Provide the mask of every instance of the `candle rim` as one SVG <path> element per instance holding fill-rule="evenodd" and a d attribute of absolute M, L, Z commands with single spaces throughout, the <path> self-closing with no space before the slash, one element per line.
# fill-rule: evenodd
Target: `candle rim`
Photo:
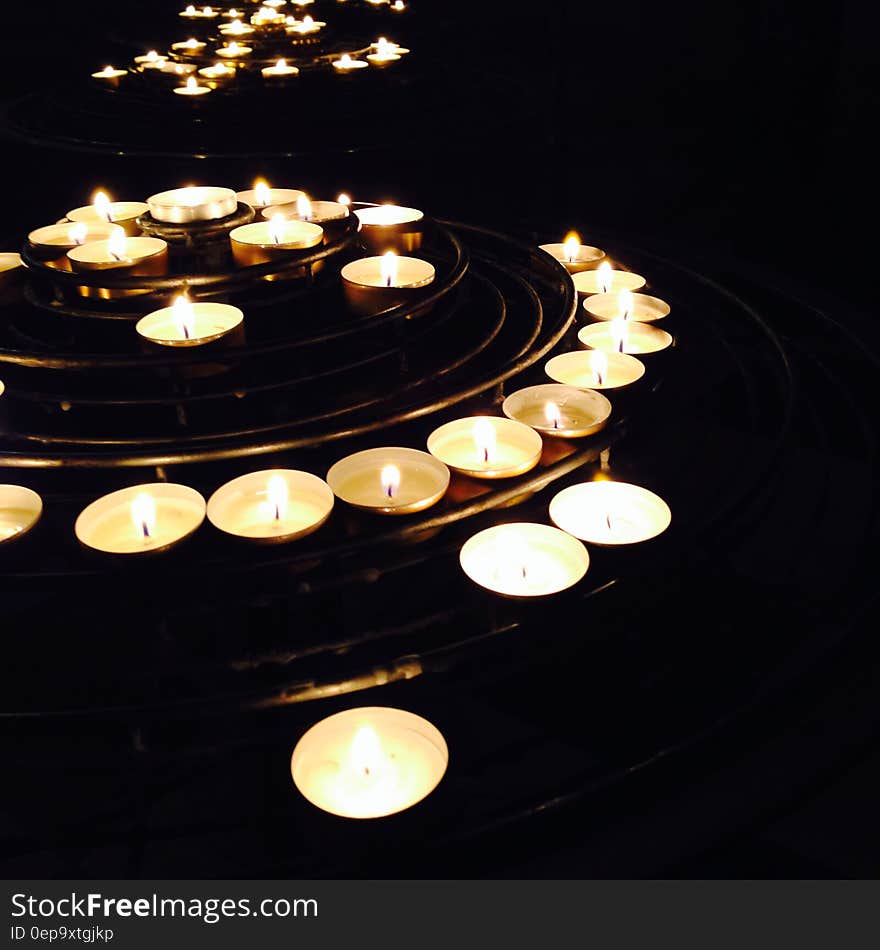
<path fill-rule="evenodd" d="M 618 307 L 619 303 L 618 292 L 591 294 L 583 300 L 582 306 L 594 319 L 602 321 L 609 321 L 619 317 Z M 649 313 L 638 317 L 633 322 L 651 323 L 657 321 L 671 314 L 671 306 L 663 299 L 650 294 L 638 292 L 631 293 L 633 304 L 633 315 L 640 303 L 648 309 Z M 614 303 L 614 315 L 605 315 L 601 313 L 604 303 Z M 651 307 L 656 304 L 657 315 L 651 315 Z"/>
<path fill-rule="evenodd" d="M 264 249 L 279 249 L 306 250 L 317 245 L 323 238 L 324 232 L 320 225 L 294 219 L 285 219 L 285 226 L 302 226 L 302 237 L 296 240 L 285 240 L 275 243 L 268 232 L 269 221 L 256 221 L 234 228 L 229 234 L 230 240 L 246 246 Z M 247 240 L 245 236 L 248 229 L 263 229 L 267 229 L 269 239 L 265 241 Z"/>
<path fill-rule="evenodd" d="M 568 486 L 555 495 L 548 506 L 549 517 L 560 529 L 583 541 L 602 546 L 616 546 L 640 543 L 659 537 L 672 525 L 672 511 L 670 505 L 662 496 L 636 483 L 606 479 L 601 479 Z M 576 533 L 570 521 L 566 528 L 561 521 L 560 508 L 570 499 L 591 493 L 634 496 L 644 504 L 658 510 L 662 517 L 662 527 L 650 534 L 629 540 L 625 539 L 611 541 L 595 535 L 587 536 L 583 533 Z M 586 503 L 581 498 L 578 503 L 582 506 Z"/>
<path fill-rule="evenodd" d="M 345 490 L 345 485 L 350 478 L 360 473 L 363 467 L 369 469 L 375 460 L 376 475 L 378 479 L 383 464 L 403 465 L 406 459 L 419 469 L 435 476 L 437 480 L 434 491 L 420 502 L 430 499 L 423 507 L 428 507 L 445 495 L 451 480 L 451 470 L 445 463 L 428 452 L 405 446 L 380 446 L 352 453 L 336 461 L 327 471 L 325 480 L 337 498 L 355 507 L 379 511 L 392 511 L 403 508 L 412 510 L 413 502 L 384 505 L 366 505 L 352 498 Z"/>
<path fill-rule="evenodd" d="M 24 501 L 31 502 L 30 506 L 23 504 L 0 504 L 0 510 L 20 507 L 31 515 L 28 521 L 21 530 L 3 540 L 0 544 L 7 544 L 21 538 L 32 530 L 41 519 L 44 511 L 44 503 L 41 495 L 36 491 L 26 486 L 10 483 L 0 483 L 0 499 L 4 491 L 19 494 Z M 5 390 L 4 384 L 0 380 L 0 395 Z"/>
<path fill-rule="evenodd" d="M 635 335 L 639 335 L 644 339 L 653 340 L 662 345 L 654 346 L 647 349 L 641 348 L 636 352 L 627 355 L 648 354 L 661 351 L 674 344 L 674 338 L 671 333 L 650 323 L 644 323 L 637 321 L 626 321 L 628 334 L 635 330 Z M 590 338 L 597 338 L 601 340 L 606 336 L 611 337 L 612 321 L 601 321 L 582 327 L 578 332 L 578 341 L 590 349 L 604 349 L 594 345 Z"/>
<path fill-rule="evenodd" d="M 371 275 L 369 281 L 359 279 L 354 275 L 359 265 L 363 268 L 368 262 L 372 264 L 383 261 L 382 255 L 359 258 L 349 262 L 340 270 L 340 275 L 343 281 L 355 287 L 383 290 L 401 290 L 418 289 L 430 285 L 436 279 L 436 270 L 432 264 L 424 259 L 401 255 L 397 255 L 398 277 L 400 267 L 402 262 L 416 262 L 422 266 L 423 275 L 404 283 L 398 280 L 389 286 L 381 280 L 381 267 L 378 278 Z"/>
<path fill-rule="evenodd" d="M 164 345 L 192 346 L 212 341 L 228 334 L 242 324 L 244 320 L 244 314 L 241 309 L 233 305 L 210 301 L 189 301 L 194 311 L 194 316 L 198 316 L 200 307 L 222 308 L 222 313 L 228 314 L 232 321 L 221 329 L 201 336 L 195 336 L 188 340 L 175 337 L 159 337 L 154 334 L 147 332 L 153 325 L 161 325 L 164 321 L 172 318 L 174 313 L 174 306 L 163 307 L 148 313 L 139 319 L 135 325 L 136 332 L 146 340 Z"/>
<path fill-rule="evenodd" d="M 67 256 L 72 260 L 85 263 L 114 263 L 111 261 L 97 260 L 84 255 L 87 248 L 94 252 L 99 250 L 98 245 L 109 246 L 109 239 L 101 239 L 72 247 L 67 252 Z M 146 236 L 131 236 L 125 235 L 126 249 L 131 248 L 131 242 L 148 242 L 152 250 L 137 257 L 134 263 L 138 263 L 162 253 L 167 249 L 167 243 L 162 239 Z M 119 261 L 120 266 L 132 263 L 132 260 Z M 139 245 L 146 250 L 147 245 Z M 112 257 L 108 251 L 107 256 Z"/>
<path fill-rule="evenodd" d="M 517 413 L 521 412 L 535 401 L 554 402 L 561 411 L 565 404 L 563 400 L 567 398 L 569 404 L 577 402 L 589 418 L 579 430 L 587 427 L 593 432 L 598 431 L 607 424 L 613 408 L 611 402 L 604 394 L 591 388 L 586 389 L 558 383 L 542 383 L 517 390 L 506 397 L 502 404 L 502 411 L 507 418 L 522 422 Z M 554 433 L 554 428 L 550 424 L 540 426 L 529 423 L 523 423 L 540 432 Z M 560 430 L 561 435 L 574 430 L 567 426 Z"/>
<path fill-rule="evenodd" d="M 596 350 L 592 349 L 579 349 L 556 355 L 546 362 L 544 367 L 546 375 L 558 383 L 580 389 L 602 390 L 623 388 L 636 382 L 644 376 L 647 370 L 645 363 L 632 354 L 609 351 L 603 351 L 608 359 L 609 371 L 612 363 L 617 363 L 624 366 L 632 366 L 638 373 L 626 382 L 612 387 L 608 382 L 599 383 L 594 381 L 587 385 L 580 386 L 569 379 L 561 378 L 562 371 L 560 367 L 570 363 L 579 369 L 585 355 Z"/>

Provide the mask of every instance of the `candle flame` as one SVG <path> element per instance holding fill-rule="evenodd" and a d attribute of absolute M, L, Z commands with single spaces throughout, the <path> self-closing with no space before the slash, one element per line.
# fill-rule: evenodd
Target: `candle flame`
<path fill-rule="evenodd" d="M 271 203 L 271 191 L 270 187 L 266 181 L 262 179 L 258 179 L 254 184 L 254 191 L 257 204 L 261 207 L 268 207 Z"/>
<path fill-rule="evenodd" d="M 190 76 L 186 82 L 186 88 L 191 91 L 199 87 L 197 81 L 195 77 Z"/>
<path fill-rule="evenodd" d="M 384 494 L 391 500 L 399 488 L 401 479 L 401 473 L 397 466 L 388 463 L 381 471 L 380 478 Z"/>
<path fill-rule="evenodd" d="M 204 16 L 209 16 L 213 14 L 213 8 L 210 6 L 205 6 L 202 11 Z"/>
<path fill-rule="evenodd" d="M 352 59 L 348 53 L 343 53 L 340 60 L 340 65 L 344 68 L 350 67 L 352 63 Z"/>
<path fill-rule="evenodd" d="M 313 18 L 309 15 L 305 15 L 302 21 L 302 24 L 305 29 L 310 29 L 314 24 Z"/>
<path fill-rule="evenodd" d="M 373 728 L 368 725 L 363 725 L 358 729 L 353 738 L 349 754 L 350 767 L 357 773 L 367 777 L 377 771 L 383 757 L 383 751 L 377 734 Z"/>
<path fill-rule="evenodd" d="M 88 233 L 88 228 L 86 224 L 82 222 L 77 222 L 70 227 L 68 231 L 68 240 L 77 245 L 81 245 L 84 243 Z"/>
<path fill-rule="evenodd" d="M 346 208 L 350 206 L 351 202 L 350 196 L 346 193 L 340 193 L 337 199 L 338 203 L 346 207 Z"/>
<path fill-rule="evenodd" d="M 495 428 L 490 419 L 485 417 L 481 417 L 476 420 L 473 431 L 473 437 L 478 453 L 484 464 L 488 464 L 494 459 L 497 445 L 497 438 Z"/>
<path fill-rule="evenodd" d="M 146 55 L 146 60 L 149 62 L 155 62 L 160 58 L 156 50 L 150 50 Z"/>
<path fill-rule="evenodd" d="M 618 295 L 618 302 L 619 312 L 622 319 L 627 320 L 631 319 L 634 306 L 633 294 L 627 289 L 622 289 Z"/>
<path fill-rule="evenodd" d="M 606 377 L 608 366 L 608 362 L 607 355 L 602 350 L 592 350 L 589 354 L 590 367 L 596 379 L 597 385 L 603 385 Z"/>
<path fill-rule="evenodd" d="M 389 251 L 382 255 L 381 270 L 381 278 L 383 286 L 390 287 L 397 283 L 398 265 L 398 258 L 395 252 Z"/>
<path fill-rule="evenodd" d="M 405 9 L 405 5 L 403 0 L 396 0 L 392 5 L 392 9 L 399 12 Z"/>
<path fill-rule="evenodd" d="M 188 5 L 185 10 L 185 13 L 189 16 L 196 16 L 196 9 L 194 5 Z"/>
<path fill-rule="evenodd" d="M 240 48 L 237 43 L 234 39 L 227 47 L 228 52 L 233 55 L 238 54 Z"/>
<path fill-rule="evenodd" d="M 134 497 L 131 506 L 131 516 L 136 533 L 146 541 L 150 539 L 155 530 L 156 516 L 156 507 L 154 498 L 143 491 Z"/>
<path fill-rule="evenodd" d="M 628 339 L 629 331 L 627 321 L 621 318 L 617 318 L 611 322 L 611 332 L 614 342 L 616 351 L 620 353 L 624 353 Z"/>
<path fill-rule="evenodd" d="M 545 406 L 545 414 L 548 424 L 553 428 L 558 430 L 561 426 L 561 413 L 558 405 L 554 402 L 550 401 Z"/>
<path fill-rule="evenodd" d="M 109 223 L 112 223 L 111 204 L 110 199 L 106 193 L 102 191 L 97 191 L 93 198 L 93 205 L 98 216 Z"/>
<path fill-rule="evenodd" d="M 108 253 L 117 261 L 124 261 L 126 256 L 127 242 L 124 230 L 120 228 L 114 230 L 110 235 L 107 241 Z"/>
<path fill-rule="evenodd" d="M 269 233 L 273 241 L 276 245 L 281 244 L 284 233 L 286 221 L 284 215 L 280 213 L 276 213 L 271 218 L 269 222 Z"/>
<path fill-rule="evenodd" d="M 612 268 L 609 262 L 605 261 L 598 267 L 597 273 L 599 285 L 602 292 L 609 293 L 613 280 L 613 275 Z"/>
<path fill-rule="evenodd" d="M 268 499 L 271 515 L 274 521 L 278 522 L 285 516 L 288 504 L 289 496 L 289 491 L 287 482 L 282 475 L 276 474 L 269 478 L 266 492 Z"/>
<path fill-rule="evenodd" d="M 194 37 L 190 37 L 185 43 L 185 47 L 189 49 L 196 49 L 200 45 L 198 40 Z"/>
<path fill-rule="evenodd" d="M 297 213 L 300 218 L 305 221 L 311 221 L 312 215 L 312 207 L 311 202 L 307 196 L 305 194 L 298 196 L 297 203 Z"/>
<path fill-rule="evenodd" d="M 283 58 L 279 58 L 275 63 L 275 70 L 286 70 L 287 66 L 286 60 Z"/>
<path fill-rule="evenodd" d="M 187 340 L 191 339 L 195 334 L 195 312 L 193 306 L 185 294 L 177 297 L 173 304 L 173 317 L 176 325 L 183 338 Z"/>
<path fill-rule="evenodd" d="M 566 262 L 573 263 L 577 261 L 581 242 L 579 235 L 575 232 L 570 232 L 566 237 L 564 241 L 564 249 Z"/>

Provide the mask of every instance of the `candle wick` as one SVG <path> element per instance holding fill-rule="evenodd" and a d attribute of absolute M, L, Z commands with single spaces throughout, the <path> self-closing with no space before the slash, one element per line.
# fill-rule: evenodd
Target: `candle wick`
<path fill-rule="evenodd" d="M 185 339 L 188 340 L 190 339 L 190 335 L 188 326 L 184 323 L 183 326 L 183 331 Z"/>
<path fill-rule="evenodd" d="M 483 452 L 483 459 L 484 463 L 488 464 L 489 460 L 489 451 L 488 447 L 484 447 Z"/>
<path fill-rule="evenodd" d="M 386 490 L 387 496 L 390 500 L 393 496 L 393 486 L 389 483 Z"/>
<path fill-rule="evenodd" d="M 619 340 L 618 348 L 618 352 L 622 354 L 624 353 L 624 341 L 622 335 Z"/>
<path fill-rule="evenodd" d="M 364 772 L 365 776 L 369 776 L 370 774 L 370 770 L 369 766 L 364 766 Z"/>
<path fill-rule="evenodd" d="M 553 428 L 558 430 L 559 426 L 559 419 L 558 417 L 554 417 L 553 422 Z"/>
<path fill-rule="evenodd" d="M 527 577 L 527 570 L 525 565 L 524 563 L 521 567 L 522 580 L 523 579 L 524 581 Z"/>
<path fill-rule="evenodd" d="M 146 541 L 150 538 L 150 534 L 148 525 L 146 521 L 142 521 L 142 527 L 143 537 Z"/>
<path fill-rule="evenodd" d="M 597 381 L 598 385 L 603 385 L 603 376 L 601 372 L 597 371 L 596 375 L 597 377 Z"/>
<path fill-rule="evenodd" d="M 391 287 L 392 281 L 390 273 L 386 278 L 386 287 Z"/>
<path fill-rule="evenodd" d="M 613 530 L 611 520 L 610 513 L 606 514 L 606 524 L 609 531 L 610 532 Z"/>
<path fill-rule="evenodd" d="M 274 507 L 275 511 L 274 517 L 276 521 L 280 521 L 280 505 L 276 502 Z"/>

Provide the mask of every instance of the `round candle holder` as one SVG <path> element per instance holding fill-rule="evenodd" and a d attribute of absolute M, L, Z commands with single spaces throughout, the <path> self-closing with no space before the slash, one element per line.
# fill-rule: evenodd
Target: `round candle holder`
<path fill-rule="evenodd" d="M 165 551 L 175 546 L 195 532 L 204 521 L 206 509 L 205 500 L 197 491 L 184 485 L 160 482 L 133 486 L 115 491 L 92 502 L 77 517 L 74 528 L 77 539 L 86 547 L 106 554 L 121 555 L 135 555 Z"/>
<path fill-rule="evenodd" d="M 380 254 L 392 250 L 398 253 L 407 253 L 418 249 L 422 245 L 425 222 L 423 212 L 417 209 L 389 204 L 357 208 L 355 212 L 360 222 L 360 235 L 362 243 L 369 249 Z"/>
<path fill-rule="evenodd" d="M 120 225 L 100 222 L 82 222 L 78 225 L 69 222 L 41 227 L 30 232 L 27 239 L 30 251 L 38 260 L 50 262 L 65 259 L 68 251 L 74 248 L 94 241 L 107 240 L 114 232 L 123 230 Z"/>
<path fill-rule="evenodd" d="M 667 303 L 659 298 L 649 295 L 637 293 L 630 295 L 630 307 L 626 316 L 628 320 L 644 323 L 650 323 L 661 319 L 669 315 L 671 309 Z M 583 301 L 583 309 L 595 319 L 602 321 L 609 321 L 622 318 L 619 295 L 612 293 L 604 293 L 590 296 Z"/>
<path fill-rule="evenodd" d="M 595 391 L 578 389 L 570 386 L 553 384 L 542 384 L 522 389 L 513 393 L 503 401 L 502 410 L 507 417 L 527 425 L 541 433 L 549 436 L 569 438 L 581 438 L 597 433 L 605 427 L 611 415 L 612 406 L 607 398 Z"/>
<path fill-rule="evenodd" d="M 540 435 L 531 427 L 506 417 L 486 416 L 474 416 L 458 419 L 441 426 L 429 435 L 427 445 L 428 451 L 454 471 L 476 478 L 489 480 L 514 477 L 526 473 L 536 466 L 542 454 L 543 442 Z"/>
<path fill-rule="evenodd" d="M 418 258 L 396 257 L 393 278 L 383 277 L 384 257 L 368 257 L 349 262 L 342 268 L 340 274 L 345 298 L 350 308 L 357 314 L 372 315 L 413 300 L 417 294 L 435 280 L 435 268 L 429 263 Z"/>
<path fill-rule="evenodd" d="M 666 530 L 671 523 L 671 511 L 663 499 L 646 489 L 633 484 L 603 480 L 570 486 L 564 489 L 553 498 L 549 507 L 550 518 L 559 528 L 577 538 L 597 545 L 612 546 L 639 543 L 655 538 Z"/>
<path fill-rule="evenodd" d="M 577 584 L 586 575 L 590 562 L 588 552 L 580 541 L 560 529 L 538 523 L 509 523 L 485 529 L 467 540 L 460 550 L 460 564 L 466 575 L 476 584 L 494 593 L 507 597 L 521 599 L 544 597 L 557 594 Z"/>
<path fill-rule="evenodd" d="M 630 321 L 607 321 L 588 325 L 581 328 L 578 333 L 578 340 L 586 346 L 607 352 L 622 352 L 626 354 L 647 354 L 667 349 L 673 342 L 672 334 L 651 325 Z"/>
<path fill-rule="evenodd" d="M 574 274 L 593 269 L 604 259 L 606 253 L 602 249 L 587 245 L 571 245 L 566 242 L 540 245 L 539 249 L 546 252 L 563 265 L 570 274 Z"/>
<path fill-rule="evenodd" d="M 580 350 L 558 355 L 549 360 L 545 366 L 545 371 L 549 377 L 558 383 L 584 390 L 604 390 L 621 388 L 630 385 L 643 377 L 645 372 L 645 365 L 634 356 L 624 353 L 597 350 L 586 351 Z"/>
<path fill-rule="evenodd" d="M 207 519 L 220 531 L 241 539 L 265 544 L 290 542 L 315 532 L 329 519 L 334 505 L 335 494 L 325 481 L 307 472 L 283 469 L 275 469 L 250 473 L 231 480 L 216 490 L 207 503 Z"/>
<path fill-rule="evenodd" d="M 113 201 L 106 206 L 107 218 L 96 205 L 83 206 L 69 211 L 66 216 L 69 221 L 89 225 L 95 224 L 116 225 L 122 228 L 128 236 L 137 236 L 142 233 L 138 223 L 138 218 L 148 210 L 148 206 L 144 202 L 130 201 Z"/>
<path fill-rule="evenodd" d="M 336 816 L 353 819 L 382 818 L 401 812 L 417 804 L 434 791 L 446 772 L 449 756 L 448 747 L 441 732 L 426 719 L 406 711 L 388 707 L 364 707 L 346 710 L 323 719 L 308 730 L 296 744 L 291 757 L 291 773 L 294 784 L 305 799 L 318 808 Z"/>
<path fill-rule="evenodd" d="M 43 505 L 40 495 L 31 489 L 22 486 L 10 484 L 0 484 L 0 546 L 5 545 L 25 535 L 34 527 L 41 517 Z M 0 383 L 0 392 L 2 392 L 2 383 Z"/>
<path fill-rule="evenodd" d="M 360 451 L 337 462 L 328 471 L 326 479 L 337 498 L 354 507 L 381 514 L 395 515 L 419 512 L 437 503 L 445 495 L 450 479 L 450 472 L 445 464 L 425 452 L 403 447 L 384 447 Z"/>
<path fill-rule="evenodd" d="M 135 328 L 140 337 L 150 344 L 166 347 L 192 347 L 201 346 L 221 340 L 228 343 L 240 341 L 243 337 L 243 312 L 238 308 L 230 305 L 210 302 L 193 302 L 191 306 L 191 325 L 181 321 L 178 309 L 174 306 L 163 308 L 147 314 L 138 321 Z"/>
<path fill-rule="evenodd" d="M 198 222 L 213 221 L 228 217 L 236 212 L 239 202 L 234 191 L 227 188 L 204 186 L 191 186 L 162 192 L 149 197 L 144 212 L 148 211 L 154 221 L 171 224 L 190 224 Z"/>
<path fill-rule="evenodd" d="M 271 222 L 256 222 L 236 228 L 229 234 L 234 262 L 240 267 L 272 262 L 285 262 L 298 253 L 316 246 L 323 241 L 324 231 L 319 225 L 298 221 L 285 220 L 278 230 L 277 234 L 273 234 Z"/>
<path fill-rule="evenodd" d="M 623 290 L 635 291 L 645 286 L 646 280 L 640 275 L 631 272 L 611 269 L 605 270 L 600 268 L 595 270 L 587 270 L 572 275 L 573 282 L 579 295 L 609 294 L 614 295 Z"/>

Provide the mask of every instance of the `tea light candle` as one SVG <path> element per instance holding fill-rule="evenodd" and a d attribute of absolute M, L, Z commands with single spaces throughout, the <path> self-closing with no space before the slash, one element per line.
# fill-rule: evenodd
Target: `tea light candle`
<path fill-rule="evenodd" d="M 574 274 L 593 268 L 605 255 L 604 251 L 596 247 L 581 244 L 581 238 L 573 232 L 568 235 L 563 243 L 540 245 L 540 249 L 549 254 L 563 265 L 569 273 Z"/>
<path fill-rule="evenodd" d="M 622 545 L 642 542 L 658 536 L 671 525 L 671 511 L 663 499 L 646 489 L 633 484 L 603 480 L 570 486 L 560 492 L 552 499 L 549 509 L 550 517 L 559 528 L 580 539 L 599 545 Z"/>
<path fill-rule="evenodd" d="M 346 52 L 337 60 L 332 61 L 332 65 L 335 70 L 340 73 L 350 73 L 370 66 L 366 61 L 354 59 Z"/>
<path fill-rule="evenodd" d="M 155 50 L 150 50 L 145 54 L 134 57 L 134 62 L 142 68 L 146 69 L 155 68 L 167 61 L 166 57 L 161 55 Z"/>
<path fill-rule="evenodd" d="M 120 79 L 128 74 L 126 69 L 115 69 L 112 65 L 108 65 L 102 70 L 91 74 L 92 78 L 99 80 L 112 88 L 118 88 Z"/>
<path fill-rule="evenodd" d="M 28 488 L 9 484 L 0 484 L 0 545 L 9 542 L 26 534 L 37 522 L 42 515 L 43 504 L 40 495 Z M 0 392 L 2 392 L 2 383 L 0 383 Z"/>
<path fill-rule="evenodd" d="M 212 19 L 218 17 L 218 12 L 209 6 L 198 9 L 194 5 L 189 5 L 177 15 L 181 17 L 191 19 Z"/>
<path fill-rule="evenodd" d="M 352 309 L 361 314 L 377 313 L 406 302 L 411 299 L 413 293 L 431 284 L 435 277 L 435 268 L 429 263 L 418 258 L 399 257 L 392 251 L 380 257 L 369 257 L 350 262 L 342 268 L 340 274 L 346 299 Z"/>
<path fill-rule="evenodd" d="M 614 270 L 607 261 L 603 261 L 596 270 L 584 271 L 573 275 L 573 281 L 577 292 L 581 295 L 616 293 L 622 290 L 634 291 L 644 286 L 646 282 L 643 276 L 626 271 Z"/>
<path fill-rule="evenodd" d="M 394 2 L 390 4 L 390 9 L 396 13 L 399 13 L 405 11 L 406 7 L 405 3 L 401 0 L 394 0 Z"/>
<path fill-rule="evenodd" d="M 645 374 L 645 365 L 635 357 L 624 353 L 597 350 L 577 351 L 558 355 L 547 362 L 544 370 L 550 378 L 559 383 L 581 389 L 600 390 L 622 388 L 640 379 Z"/>
<path fill-rule="evenodd" d="M 230 78 L 235 75 L 236 71 L 234 67 L 228 64 L 220 63 L 216 63 L 208 67 L 199 68 L 198 73 L 201 77 L 211 80 L 218 80 Z"/>
<path fill-rule="evenodd" d="M 399 61 L 402 57 L 391 45 L 386 43 L 375 48 L 374 52 L 367 54 L 366 59 L 372 65 L 381 68 L 386 66 L 393 62 Z"/>
<path fill-rule="evenodd" d="M 206 505 L 204 498 L 195 490 L 186 486 L 172 483 L 153 483 L 133 486 L 115 491 L 92 502 L 77 517 L 74 530 L 77 538 L 85 546 L 105 553 L 127 555 L 161 551 L 172 547 L 191 535 L 198 529 L 205 517 Z"/>
<path fill-rule="evenodd" d="M 543 445 L 540 435 L 531 427 L 513 419 L 490 416 L 476 416 L 459 419 L 442 425 L 431 434 L 427 443 L 428 451 L 454 471 L 480 479 L 494 479 L 518 476 L 534 468 L 541 456 Z"/>
<path fill-rule="evenodd" d="M 262 68 L 261 73 L 264 78 L 283 77 L 290 77 L 299 75 L 299 68 L 287 64 L 286 60 L 282 58 L 276 61 L 274 65 Z"/>
<path fill-rule="evenodd" d="M 74 247 L 86 244 L 93 241 L 106 240 L 115 232 L 125 233 L 119 225 L 100 222 L 69 222 L 41 227 L 29 233 L 28 243 L 35 256 L 44 261 L 56 260 L 65 257 L 68 250 Z"/>
<path fill-rule="evenodd" d="M 360 225 L 360 235 L 362 240 L 368 247 L 383 253 L 388 250 L 411 251 L 421 246 L 424 223 L 424 213 L 417 209 L 388 204 L 355 209 Z"/>
<path fill-rule="evenodd" d="M 192 37 L 184 41 L 172 44 L 172 50 L 184 53 L 197 53 L 204 49 L 207 44 Z"/>
<path fill-rule="evenodd" d="M 191 186 L 158 193 L 147 199 L 149 211 L 153 218 L 159 221 L 178 224 L 220 219 L 235 212 L 238 204 L 235 192 L 227 188 L 200 186 Z"/>
<path fill-rule="evenodd" d="M 597 294 L 587 297 L 583 302 L 584 309 L 596 320 L 608 321 L 620 318 L 646 323 L 661 319 L 670 313 L 671 309 L 666 302 L 656 297 L 624 290 L 617 293 Z"/>
<path fill-rule="evenodd" d="M 199 85 L 198 81 L 191 75 L 187 80 L 184 86 L 174 88 L 172 91 L 176 94 L 182 96 L 201 96 L 212 92 L 211 87 Z"/>
<path fill-rule="evenodd" d="M 248 55 L 253 52 L 253 48 L 248 46 L 240 45 L 237 42 L 233 41 L 228 44 L 216 49 L 217 55 L 226 59 L 240 59 Z"/>
<path fill-rule="evenodd" d="M 331 222 L 344 220 L 349 214 L 348 206 L 342 202 L 324 201 L 311 201 L 306 195 L 301 193 L 298 198 L 283 204 L 277 204 L 262 210 L 262 216 L 268 220 L 276 214 L 280 214 L 287 218 L 308 221 L 322 225 Z"/>
<path fill-rule="evenodd" d="M 323 239 L 323 230 L 320 226 L 306 222 L 285 219 L 278 215 L 269 220 L 240 226 L 232 230 L 229 235 L 234 259 L 239 266 L 245 266 L 283 260 L 293 253 L 305 250 L 320 244 Z"/>
<path fill-rule="evenodd" d="M 401 46 L 393 41 L 389 41 L 386 37 L 381 37 L 371 44 L 371 48 L 378 52 L 392 53 L 401 56 L 409 54 L 411 50 Z"/>
<path fill-rule="evenodd" d="M 197 65 L 193 63 L 184 63 L 164 60 L 155 66 L 159 73 L 183 77 L 196 73 Z"/>
<path fill-rule="evenodd" d="M 98 223 L 119 225 L 129 236 L 136 236 L 141 233 L 137 219 L 148 211 L 148 205 L 139 201 L 111 201 L 107 194 L 101 190 L 95 193 L 92 205 L 76 208 L 68 212 L 66 216 L 69 221 L 88 224 Z"/>
<path fill-rule="evenodd" d="M 296 788 L 312 805 L 339 817 L 358 819 L 380 818 L 400 812 L 420 802 L 436 788 L 446 771 L 449 755 L 446 743 L 438 729 L 426 720 L 412 713 L 388 707 L 362 707 L 337 713 L 312 726 L 297 743 L 291 756 L 291 774 Z"/>
<path fill-rule="evenodd" d="M 260 542 L 288 542 L 312 533 L 328 520 L 334 506 L 334 493 L 326 482 L 310 473 L 295 470 L 276 469 L 250 473 L 231 480 L 216 490 L 207 503 L 207 519 L 221 531 L 237 537 Z"/>
<path fill-rule="evenodd" d="M 660 351 L 670 346 L 674 340 L 671 334 L 652 325 L 625 320 L 616 319 L 612 321 L 595 323 L 583 327 L 578 333 L 578 340 L 586 346 L 607 352 L 614 352 L 628 354 L 642 354 Z"/>
<path fill-rule="evenodd" d="M 221 35 L 227 36 L 240 37 L 250 35 L 255 32 L 255 27 L 245 24 L 241 20 L 235 19 L 231 23 L 222 25 L 218 28 Z"/>
<path fill-rule="evenodd" d="M 108 270 L 128 270 L 134 275 L 153 275 L 166 273 L 167 267 L 167 244 L 164 240 L 148 237 L 127 237 L 120 231 L 116 231 L 106 240 L 95 241 L 72 248 L 67 252 L 67 257 L 74 271 L 81 272 Z"/>
<path fill-rule="evenodd" d="M 304 36 L 319 32 L 322 28 L 326 26 L 326 22 L 314 20 L 311 16 L 307 15 L 300 21 L 296 21 L 286 26 L 286 33 L 293 34 Z"/>
<path fill-rule="evenodd" d="M 441 499 L 448 488 L 450 474 L 446 465 L 424 452 L 409 448 L 397 447 L 383 447 L 358 452 L 335 463 L 327 473 L 327 481 L 336 496 L 354 507 L 381 514 L 395 515 L 419 512 L 433 505 Z"/>
<path fill-rule="evenodd" d="M 239 202 L 247 204 L 256 209 L 268 209 L 277 206 L 282 206 L 294 203 L 303 195 L 303 191 L 296 189 L 270 187 L 264 179 L 258 179 L 254 184 L 253 189 L 238 192 L 236 196 Z M 264 217 L 271 218 L 272 214 L 266 214 L 264 210 Z"/>
<path fill-rule="evenodd" d="M 177 298 L 172 306 L 153 311 L 140 319 L 136 325 L 136 332 L 146 340 L 159 345 L 175 347 L 187 347 L 203 345 L 225 337 L 241 325 L 243 321 L 243 313 L 239 308 L 225 304 L 206 302 L 191 303 L 184 294 Z"/>
<path fill-rule="evenodd" d="M 605 396 L 591 390 L 584 391 L 566 385 L 544 384 L 522 389 L 508 396 L 502 404 L 502 410 L 507 417 L 521 422 L 546 435 L 570 438 L 579 438 L 593 434 L 604 428 L 611 414 L 611 404 Z"/>
<path fill-rule="evenodd" d="M 504 596 L 522 598 L 549 596 L 570 588 L 584 578 L 589 566 L 589 555 L 581 542 L 565 532 L 551 526 L 535 523 L 513 523 L 499 525 L 480 532 L 467 540 L 460 550 L 460 564 L 467 576 L 481 587 Z"/>

